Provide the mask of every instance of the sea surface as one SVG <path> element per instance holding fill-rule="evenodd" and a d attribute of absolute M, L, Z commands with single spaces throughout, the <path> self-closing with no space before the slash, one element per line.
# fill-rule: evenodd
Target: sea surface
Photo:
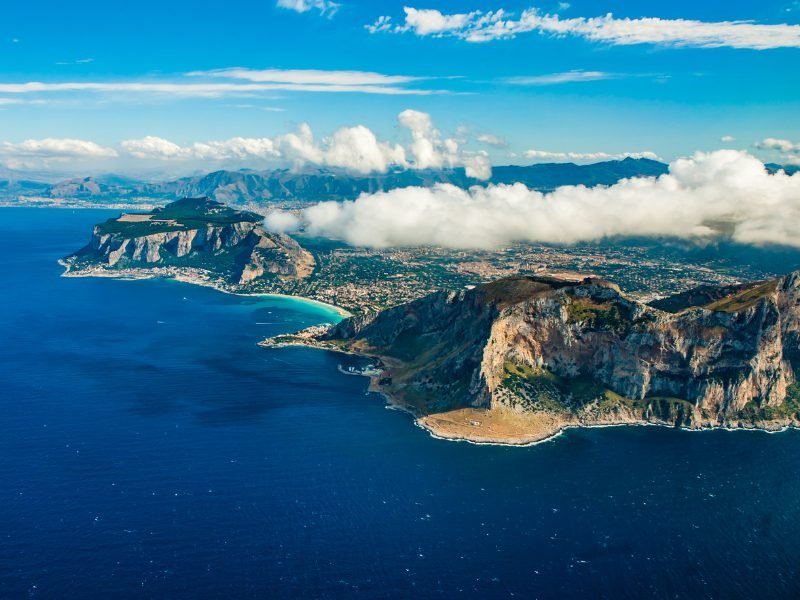
<path fill-rule="evenodd" d="M 800 598 L 800 432 L 684 432 L 658 426 L 573 430 L 550 442 L 522 449 L 434 440 L 404 413 L 386 409 L 380 396 L 366 393 L 367 379 L 339 372 L 352 359 L 307 349 L 266 350 L 255 345 L 261 338 L 336 318 L 331 311 L 292 300 L 238 297 L 174 281 L 62 278 L 56 260 L 88 242 L 92 224 L 116 213 L 90 210 L 0 209 L 0 598 L 442 598 Z"/>

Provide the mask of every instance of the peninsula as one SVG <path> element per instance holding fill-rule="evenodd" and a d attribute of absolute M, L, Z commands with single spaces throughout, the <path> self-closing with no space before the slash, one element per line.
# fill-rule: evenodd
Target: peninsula
<path fill-rule="evenodd" d="M 207 198 L 186 198 L 145 213 L 126 213 L 94 226 L 90 243 L 74 254 L 62 259 L 61 264 L 66 267 L 65 276 L 168 277 L 211 286 L 230 292 L 258 292 L 260 284 L 287 283 L 309 278 L 315 268 L 315 258 L 289 236 L 267 232 L 261 226 L 264 217 L 255 213 L 236 210 Z"/>
<path fill-rule="evenodd" d="M 264 341 L 265 346 L 303 345 L 373 357 L 380 372 L 369 372 L 372 390 L 382 392 L 390 402 L 415 414 L 418 424 L 436 436 L 482 443 L 531 444 L 551 437 L 570 427 L 633 424 L 660 424 L 695 429 L 718 427 L 775 430 L 800 425 L 800 389 L 794 376 L 800 365 L 800 270 L 783 277 L 739 285 L 703 287 L 648 304 L 630 298 L 611 282 L 593 277 L 516 275 L 460 292 L 444 291 L 371 315 L 357 315 L 331 327 L 320 327 Z"/>

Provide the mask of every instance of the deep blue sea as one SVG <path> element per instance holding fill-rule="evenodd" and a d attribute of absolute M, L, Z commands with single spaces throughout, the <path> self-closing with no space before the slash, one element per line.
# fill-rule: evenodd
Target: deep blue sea
<path fill-rule="evenodd" d="M 243 298 L 176 282 L 62 278 L 56 260 L 87 242 L 92 224 L 110 215 L 102 210 L 0 209 L 0 598 L 442 598 L 800 598 L 800 433 L 718 432 L 692 433 L 653 427 L 573 430 L 551 442 L 522 449 L 434 440 L 404 413 L 387 410 L 380 397 L 365 392 L 368 381 L 336 370 L 345 358 L 313 350 L 266 350 L 255 345 L 263 337 L 331 319 L 327 311 L 290 300 Z"/>

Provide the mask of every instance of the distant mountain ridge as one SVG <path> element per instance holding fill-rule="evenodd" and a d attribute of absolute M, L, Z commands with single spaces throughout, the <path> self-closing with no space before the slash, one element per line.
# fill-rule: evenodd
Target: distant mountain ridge
<path fill-rule="evenodd" d="M 302 172 L 295 172 L 285 169 L 261 172 L 249 170 L 221 170 L 202 175 L 161 182 L 139 182 L 116 176 L 105 176 L 70 179 L 53 183 L 21 180 L 0 171 L 0 198 L 39 197 L 58 199 L 83 199 L 98 201 L 172 200 L 185 197 L 206 197 L 233 205 L 249 205 L 274 202 L 337 200 L 356 199 L 361 193 L 372 193 L 412 186 L 428 187 L 438 183 L 446 183 L 465 188 L 475 185 L 522 183 L 530 188 L 546 192 L 564 185 L 612 185 L 622 179 L 640 176 L 658 176 L 668 171 L 668 165 L 654 160 L 628 158 L 624 160 L 581 165 L 570 163 L 545 163 L 526 166 L 494 166 L 492 177 L 485 182 L 467 176 L 464 169 L 422 170 L 400 170 L 376 175 L 360 176 L 333 169 L 318 169 Z"/>

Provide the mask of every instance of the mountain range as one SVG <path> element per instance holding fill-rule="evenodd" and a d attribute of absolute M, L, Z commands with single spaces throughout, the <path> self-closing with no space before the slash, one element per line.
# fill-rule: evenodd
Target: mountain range
<path fill-rule="evenodd" d="M 639 176 L 657 176 L 667 172 L 667 165 L 652 159 L 629 159 L 582 165 L 570 163 L 548 163 L 525 166 L 499 166 L 494 168 L 491 179 L 483 181 L 468 177 L 463 169 L 423 170 L 398 170 L 383 174 L 359 176 L 337 169 L 313 169 L 299 172 L 283 169 L 269 171 L 225 170 L 171 180 L 148 182 L 117 175 L 107 175 L 54 181 L 43 174 L 29 178 L 22 172 L 0 169 L 0 199 L 11 200 L 19 198 L 81 199 L 95 202 L 142 201 L 170 201 L 185 197 L 206 197 L 233 205 L 254 205 L 271 202 L 337 200 L 353 199 L 364 193 L 371 193 L 411 186 L 429 186 L 439 183 L 448 183 L 464 188 L 476 185 L 522 183 L 533 190 L 550 191 L 562 185 L 611 185 L 622 179 Z"/>

